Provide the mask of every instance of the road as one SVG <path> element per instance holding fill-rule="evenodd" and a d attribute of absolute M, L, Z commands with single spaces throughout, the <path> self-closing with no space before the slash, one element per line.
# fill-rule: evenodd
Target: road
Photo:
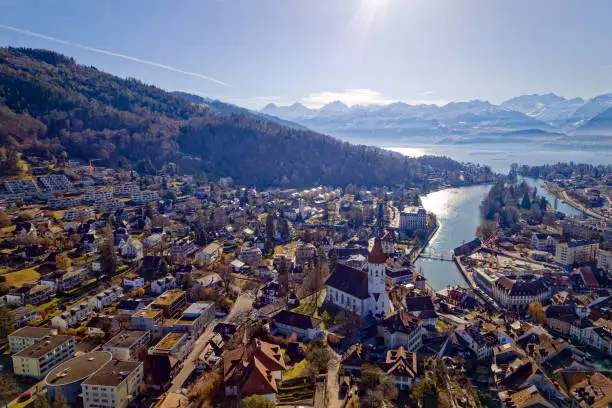
<path fill-rule="evenodd" d="M 326 387 L 326 400 L 327 404 L 326 407 L 331 408 L 341 408 L 345 400 L 339 399 L 338 369 L 339 369 L 339 358 L 333 358 L 330 362 L 328 366 L 328 371 Z"/>
<path fill-rule="evenodd" d="M 221 321 L 239 324 L 247 320 L 250 314 L 253 310 L 252 306 L 255 297 L 252 292 L 243 292 L 237 298 L 229 314 L 223 319 L 215 319 L 208 325 L 203 333 L 195 342 L 193 350 L 185 360 L 179 373 L 174 378 L 170 389 L 178 392 L 182 389 L 186 381 L 195 369 L 197 359 L 212 336 L 215 325 Z"/>
<path fill-rule="evenodd" d="M 46 386 L 43 378 L 42 380 L 34 384 L 28 389 L 21 393 L 7 405 L 9 408 L 14 405 L 19 403 L 19 397 L 24 393 L 29 392 L 31 395 L 31 401 L 35 400 L 37 395 L 46 395 Z"/>

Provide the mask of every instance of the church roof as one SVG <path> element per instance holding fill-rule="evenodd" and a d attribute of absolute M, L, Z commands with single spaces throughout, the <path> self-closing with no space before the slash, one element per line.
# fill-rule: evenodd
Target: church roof
<path fill-rule="evenodd" d="M 347 293 L 359 299 L 365 299 L 369 297 L 368 286 L 368 277 L 366 273 L 362 271 L 342 263 L 337 263 L 333 273 L 327 280 L 326 285 L 330 286 L 342 292 Z"/>
<path fill-rule="evenodd" d="M 380 238 L 376 237 L 374 243 L 373 247 L 368 257 L 368 263 L 373 264 L 384 264 L 386 261 L 386 257 L 383 250 Z"/>

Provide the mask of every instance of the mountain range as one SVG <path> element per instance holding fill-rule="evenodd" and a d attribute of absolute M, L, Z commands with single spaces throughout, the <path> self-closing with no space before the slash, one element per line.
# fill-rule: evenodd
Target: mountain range
<path fill-rule="evenodd" d="M 259 112 L 294 122 L 314 130 L 349 139 L 374 137 L 388 141 L 417 140 L 421 138 L 442 143 L 450 143 L 462 141 L 506 141 L 509 134 L 531 136 L 537 140 L 571 141 L 574 136 L 587 135 L 612 136 L 612 125 L 609 119 L 610 114 L 607 110 L 612 107 L 612 93 L 602 95 L 586 100 L 579 98 L 569 99 L 550 93 L 517 96 L 498 105 L 480 100 L 461 102 L 451 102 L 443 106 L 431 105 L 413 105 L 397 102 L 386 105 L 348 106 L 340 101 L 335 101 L 316 109 L 309 108 L 298 102 L 288 106 L 269 104 Z"/>
<path fill-rule="evenodd" d="M 205 173 L 211 178 L 231 176 L 241 185 L 303 187 L 319 184 L 345 186 L 350 183 L 361 186 L 402 185 L 426 187 L 431 178 L 454 180 L 458 185 L 481 179 L 489 171 L 484 168 L 464 165 L 448 158 L 430 156 L 411 158 L 375 147 L 347 143 L 327 135 L 317 133 L 298 124 L 229 104 L 181 92 L 171 93 L 136 80 L 117 77 L 89 66 L 79 65 L 72 58 L 47 50 L 19 48 L 0 48 L 0 176 L 16 176 L 24 171 L 23 160 L 34 163 L 44 159 L 67 157 L 85 160 L 96 159 L 98 164 L 136 170 L 142 173 L 154 174 L 169 163 L 175 163 L 182 173 Z M 332 104 L 327 111 L 342 110 L 340 104 Z"/>

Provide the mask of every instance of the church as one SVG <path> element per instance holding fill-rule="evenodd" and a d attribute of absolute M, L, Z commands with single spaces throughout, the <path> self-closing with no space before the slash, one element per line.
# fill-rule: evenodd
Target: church
<path fill-rule="evenodd" d="M 367 262 L 367 269 L 361 270 L 339 262 L 326 283 L 326 302 L 347 310 L 352 311 L 361 316 L 373 315 L 379 317 L 385 316 L 390 313 L 390 302 L 385 288 L 386 257 L 383 250 L 380 238 L 376 238 Z"/>

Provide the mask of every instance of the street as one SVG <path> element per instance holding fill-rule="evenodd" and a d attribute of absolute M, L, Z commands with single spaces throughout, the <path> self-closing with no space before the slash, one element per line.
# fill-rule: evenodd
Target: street
<path fill-rule="evenodd" d="M 212 336 L 214 327 L 220 322 L 230 322 L 238 325 L 246 320 L 251 312 L 254 299 L 253 293 L 247 291 L 240 294 L 236 300 L 229 314 L 223 319 L 215 319 L 208 325 L 203 333 L 195 342 L 193 350 L 185 360 L 180 371 L 175 377 L 172 382 L 171 390 L 178 392 L 182 389 L 184 384 L 195 369 L 197 359 Z"/>

